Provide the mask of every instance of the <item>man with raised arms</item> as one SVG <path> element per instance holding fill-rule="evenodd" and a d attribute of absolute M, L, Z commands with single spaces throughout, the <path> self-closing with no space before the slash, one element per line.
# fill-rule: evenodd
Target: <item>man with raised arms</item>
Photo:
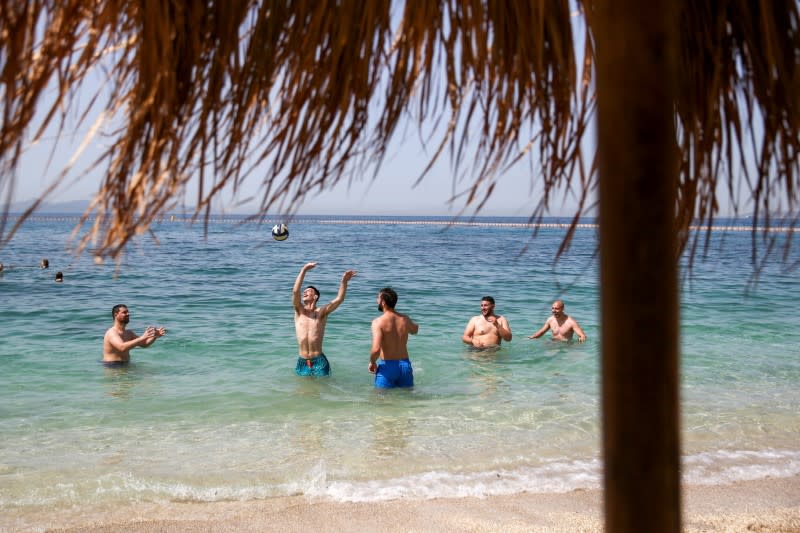
<path fill-rule="evenodd" d="M 112 317 L 114 321 L 114 325 L 108 329 L 104 336 L 103 349 L 103 363 L 126 363 L 130 361 L 130 349 L 137 347 L 148 348 L 159 338 L 166 334 L 166 328 L 148 326 L 142 335 L 138 336 L 126 327 L 130 319 L 130 314 L 127 306 L 120 304 L 112 307 Z"/>
<path fill-rule="evenodd" d="M 299 349 L 299 355 L 295 370 L 297 375 L 304 376 L 326 376 L 330 374 L 330 365 L 322 350 L 323 339 L 328 315 L 338 308 L 344 300 L 349 280 L 358 273 L 352 269 L 343 273 L 337 296 L 325 306 L 317 307 L 320 294 L 316 288 L 310 285 L 303 290 L 301 299 L 301 288 L 306 272 L 316 267 L 317 262 L 310 262 L 303 266 L 295 281 L 292 292 L 295 328 Z"/>
<path fill-rule="evenodd" d="M 378 309 L 383 314 L 373 320 L 371 325 L 372 335 L 372 345 L 368 370 L 375 375 L 374 386 L 380 388 L 413 387 L 413 370 L 408 356 L 407 343 L 409 334 L 417 334 L 419 328 L 417 324 L 407 316 L 395 310 L 398 297 L 396 292 L 390 287 L 385 287 L 379 292 L 377 298 Z"/>
<path fill-rule="evenodd" d="M 528 338 L 533 339 L 538 338 L 545 334 L 548 330 L 552 330 L 552 339 L 560 341 L 570 341 L 573 337 L 573 333 L 577 333 L 579 342 L 585 342 L 586 336 L 580 326 L 571 316 L 564 313 L 565 303 L 559 299 L 553 302 L 551 309 L 552 314 L 540 329 Z"/>
<path fill-rule="evenodd" d="M 512 332 L 507 320 L 503 316 L 494 314 L 495 302 L 494 297 L 488 296 L 484 296 L 481 300 L 480 307 L 482 314 L 472 317 L 469 321 L 462 336 L 462 341 L 477 348 L 483 348 L 499 346 L 503 340 L 508 341 L 512 341 Z"/>

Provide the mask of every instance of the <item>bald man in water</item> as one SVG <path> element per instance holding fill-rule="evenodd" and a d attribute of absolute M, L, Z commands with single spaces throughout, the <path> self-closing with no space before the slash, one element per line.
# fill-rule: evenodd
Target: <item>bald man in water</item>
<path fill-rule="evenodd" d="M 552 340 L 569 341 L 573 339 L 573 333 L 577 333 L 579 342 L 585 342 L 586 336 L 582 329 L 575 319 L 563 312 L 565 308 L 564 302 L 560 300 L 555 300 L 551 307 L 552 316 L 548 318 L 543 326 L 536 332 L 528 338 L 533 339 L 540 337 L 550 329 L 552 332 Z"/>

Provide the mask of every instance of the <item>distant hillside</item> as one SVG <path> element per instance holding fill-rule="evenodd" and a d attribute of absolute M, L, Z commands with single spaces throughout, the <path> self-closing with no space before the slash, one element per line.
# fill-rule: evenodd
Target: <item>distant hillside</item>
<path fill-rule="evenodd" d="M 83 213 L 90 203 L 86 200 L 77 200 L 77 201 L 46 203 L 41 204 L 37 209 L 35 213 Z M 25 211 L 34 203 L 32 199 L 28 201 L 12 203 L 9 208 L 9 213 L 20 213 Z"/>
<path fill-rule="evenodd" d="M 35 213 L 39 215 L 54 214 L 83 214 L 89 205 L 89 200 L 75 200 L 77 201 L 43 203 L 37 209 Z M 252 208 L 243 207 L 238 209 L 232 208 L 225 210 L 212 209 L 212 214 L 241 214 L 250 215 L 256 211 Z M 33 199 L 28 201 L 11 203 L 8 213 L 21 213 L 28 209 L 33 203 Z M 192 207 L 187 206 L 179 209 L 175 209 L 171 211 L 172 213 L 186 215 L 194 212 Z"/>

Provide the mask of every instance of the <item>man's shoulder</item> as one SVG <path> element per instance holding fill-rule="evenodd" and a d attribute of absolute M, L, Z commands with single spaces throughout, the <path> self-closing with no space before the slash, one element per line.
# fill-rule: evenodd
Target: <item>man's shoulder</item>
<path fill-rule="evenodd" d="M 317 312 L 319 317 L 322 317 L 327 315 L 336 310 L 337 306 L 332 304 L 332 302 L 317 308 Z"/>
<path fill-rule="evenodd" d="M 390 313 L 384 312 L 373 319 L 372 324 L 381 324 L 401 319 L 401 315 L 397 313 Z"/>
<path fill-rule="evenodd" d="M 130 340 L 136 337 L 135 333 L 131 330 L 127 329 L 127 328 L 120 333 L 116 328 L 112 326 L 105 332 L 104 339 L 112 336 L 116 336 L 125 341 Z"/>

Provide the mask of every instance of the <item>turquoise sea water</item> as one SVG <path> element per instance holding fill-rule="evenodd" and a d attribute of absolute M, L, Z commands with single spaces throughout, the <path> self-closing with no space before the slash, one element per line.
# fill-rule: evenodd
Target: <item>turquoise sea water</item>
<path fill-rule="evenodd" d="M 599 355 L 600 318 L 595 228 L 579 228 L 571 250 L 554 265 L 552 261 L 565 230 L 546 227 L 531 241 L 531 229 L 512 220 L 478 219 L 477 224 L 449 227 L 432 218 L 371 224 L 347 219 L 294 220 L 287 242 L 272 241 L 268 226 L 212 219 L 205 239 L 202 226 L 167 220 L 154 229 L 159 243 L 147 236 L 132 243 L 122 264 L 95 265 L 87 254 L 77 258 L 63 251 L 75 219 L 54 217 L 31 220 L 0 254 L 0 262 L 12 266 L 0 276 L 0 529 L 24 529 L 37 512 L 79 509 L 90 514 L 124 502 L 248 500 L 298 494 L 341 501 L 474 496 L 523 492 L 557 492 L 600 486 Z M 692 276 L 682 284 L 682 395 L 684 478 L 689 483 L 716 483 L 800 474 L 800 319 L 795 306 L 800 297 L 799 277 L 777 260 L 769 261 L 754 292 L 745 292 L 750 275 L 750 232 L 714 232 L 707 260 L 696 259 Z M 309 260 L 320 263 L 305 279 L 320 290 L 323 303 L 334 297 L 343 270 L 358 269 L 343 305 L 329 319 L 324 347 L 334 371 L 330 379 L 297 378 L 293 371 L 297 352 L 292 321 L 291 288 L 300 267 Z M 413 390 L 377 392 L 367 371 L 371 320 L 376 316 L 375 293 L 388 284 L 399 292 L 398 308 L 420 323 L 420 333 L 408 343 L 417 383 Z M 119 302 L 130 306 L 132 330 L 140 332 L 148 325 L 166 326 L 168 334 L 148 349 L 135 349 L 128 368 L 107 368 L 99 363 L 103 333 L 112 324 L 110 308 Z M 459 341 L 469 317 L 477 314 L 482 295 L 494 295 L 515 336 L 497 352 L 475 352 Z M 561 298 L 589 336 L 583 345 L 525 338 L 542 325 L 554 298 Z M 56 270 L 65 272 L 64 284 L 52 281 Z M 50 260 L 50 270 L 37 268 L 44 256 Z"/>

